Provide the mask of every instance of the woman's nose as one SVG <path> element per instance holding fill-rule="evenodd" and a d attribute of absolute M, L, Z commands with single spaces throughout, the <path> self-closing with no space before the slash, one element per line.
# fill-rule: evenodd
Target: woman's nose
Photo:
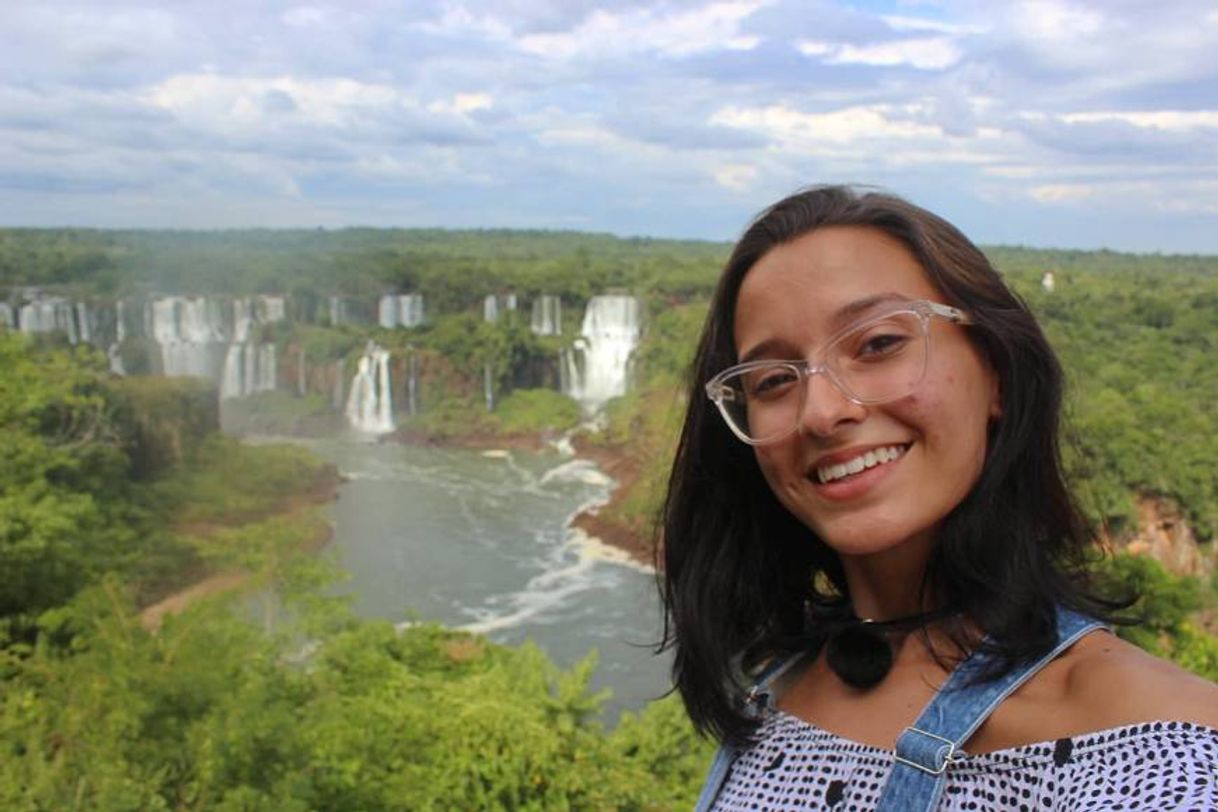
<path fill-rule="evenodd" d="M 844 423 L 859 421 L 866 415 L 866 408 L 850 399 L 825 369 L 821 368 L 810 373 L 804 382 L 803 401 L 798 420 L 799 433 L 825 437 L 831 436 Z"/>

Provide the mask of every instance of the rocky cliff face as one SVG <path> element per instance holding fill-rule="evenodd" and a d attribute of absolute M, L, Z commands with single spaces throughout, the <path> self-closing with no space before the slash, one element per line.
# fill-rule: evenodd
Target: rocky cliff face
<path fill-rule="evenodd" d="M 1103 537 L 1102 541 L 1109 549 L 1122 549 L 1133 555 L 1150 555 L 1174 575 L 1209 576 L 1218 566 L 1218 542 L 1199 543 L 1192 529 L 1176 504 L 1168 499 L 1157 497 L 1143 497 L 1138 500 L 1139 523 L 1136 532 L 1131 536 L 1114 539 Z"/>

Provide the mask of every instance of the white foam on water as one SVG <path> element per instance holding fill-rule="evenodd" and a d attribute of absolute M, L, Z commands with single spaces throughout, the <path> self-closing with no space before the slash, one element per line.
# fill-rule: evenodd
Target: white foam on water
<path fill-rule="evenodd" d="M 481 456 L 483 457 L 495 459 L 505 459 L 510 458 L 510 453 L 508 450 L 500 449 L 488 449 L 481 452 Z"/>
<path fill-rule="evenodd" d="M 524 589 L 516 593 L 500 596 L 492 602 L 506 605 L 507 611 L 499 613 L 485 607 L 474 608 L 465 610 L 477 618 L 472 622 L 458 626 L 457 630 L 480 634 L 487 634 L 519 626 L 527 622 L 540 619 L 547 611 L 561 606 L 572 596 L 599 585 L 595 580 L 588 577 L 596 561 L 582 556 L 562 568 L 543 571 L 529 580 Z"/>
<path fill-rule="evenodd" d="M 580 558 L 586 558 L 592 561 L 607 563 L 626 567 L 649 574 L 655 574 L 654 567 L 638 561 L 625 550 L 608 544 L 596 536 L 591 535 L 581 528 L 577 527 L 570 527 L 567 532 L 568 538 L 567 544 L 579 550 Z"/>
<path fill-rule="evenodd" d="M 614 480 L 598 468 L 595 463 L 584 459 L 573 459 L 545 472 L 540 479 L 540 484 L 548 484 L 552 482 L 577 482 L 593 486 L 608 488 L 614 486 Z"/>
<path fill-rule="evenodd" d="M 571 433 L 567 432 L 560 437 L 549 442 L 550 446 L 561 455 L 570 457 L 576 454 L 571 438 Z"/>

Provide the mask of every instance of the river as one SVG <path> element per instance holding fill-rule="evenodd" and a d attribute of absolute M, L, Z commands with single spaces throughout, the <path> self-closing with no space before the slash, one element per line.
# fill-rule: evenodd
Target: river
<path fill-rule="evenodd" d="M 358 615 L 401 623 L 424 619 L 486 635 L 497 643 L 516 644 L 531 639 L 562 667 L 569 667 L 595 648 L 600 656 L 592 687 L 612 689 L 605 716 L 613 721 L 623 709 L 639 709 L 668 688 L 668 658 L 651 653 L 659 631 L 659 610 L 653 573 L 568 525 L 578 511 L 606 500 L 613 482 L 590 462 L 565 455 L 508 450 L 478 451 L 332 439 L 297 441 L 337 466 L 345 480 L 331 509 L 335 530 L 331 548 L 351 578 L 345 585 Z"/>

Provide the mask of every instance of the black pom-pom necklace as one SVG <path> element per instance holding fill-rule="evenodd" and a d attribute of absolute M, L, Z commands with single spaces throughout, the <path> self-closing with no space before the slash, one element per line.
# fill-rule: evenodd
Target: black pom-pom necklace
<path fill-rule="evenodd" d="M 813 634 L 824 646 L 826 664 L 844 683 L 861 690 L 870 689 L 883 680 L 892 668 L 894 655 L 891 638 L 926 626 L 953 613 L 946 610 L 935 610 L 884 621 L 857 618 L 851 613 L 848 617 L 835 619 L 819 618 L 812 622 Z"/>

